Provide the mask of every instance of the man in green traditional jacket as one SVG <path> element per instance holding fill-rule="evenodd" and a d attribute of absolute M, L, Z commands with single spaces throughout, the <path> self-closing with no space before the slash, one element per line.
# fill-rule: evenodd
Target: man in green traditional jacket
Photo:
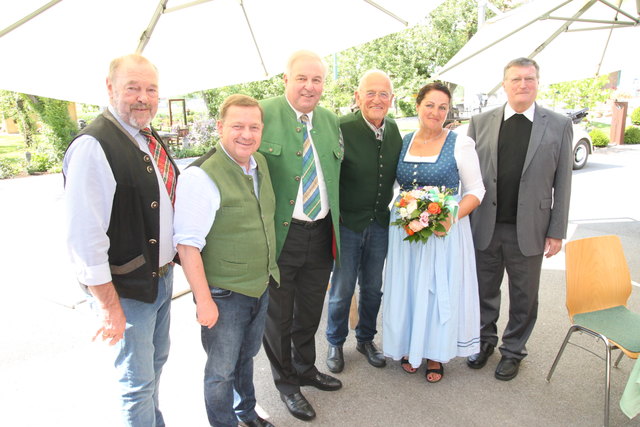
<path fill-rule="evenodd" d="M 300 391 L 300 386 L 310 385 L 325 391 L 338 390 L 342 385 L 338 379 L 322 373 L 316 367 L 315 334 L 319 325 L 324 299 L 334 259 L 339 257 L 339 201 L 338 197 L 340 167 L 343 155 L 338 119 L 333 113 L 317 105 L 322 93 L 327 70 L 319 55 L 308 51 L 297 51 L 290 57 L 284 77 L 285 95 L 261 101 L 264 112 L 264 129 L 260 151 L 266 158 L 271 174 L 276 200 L 275 225 L 277 253 L 281 279 L 279 287 L 273 285 L 269 287 L 270 300 L 264 339 L 264 347 L 271 364 L 275 384 L 290 413 L 297 418 L 308 421 L 316 417 L 316 412 Z"/>
<path fill-rule="evenodd" d="M 326 335 L 329 347 L 326 363 L 331 372 L 338 373 L 344 369 L 343 345 L 347 337 L 350 306 L 356 283 L 360 288 L 358 309 L 359 319 L 356 328 L 357 350 L 364 355 L 372 366 L 384 367 L 386 363 L 385 357 L 375 344 L 376 324 L 382 296 L 382 274 L 387 252 L 389 222 L 390 218 L 389 205 L 392 199 L 397 165 L 402 145 L 402 138 L 394 120 L 386 116 L 393 99 L 393 87 L 389 76 L 381 70 L 369 70 L 363 76 L 354 97 L 360 110 L 340 118 L 345 151 L 340 180 L 341 236 L 341 264 L 334 267 L 331 284 Z"/>

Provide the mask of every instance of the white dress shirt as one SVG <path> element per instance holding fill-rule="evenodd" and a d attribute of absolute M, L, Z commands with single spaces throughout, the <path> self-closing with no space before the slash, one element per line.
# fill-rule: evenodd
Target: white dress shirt
<path fill-rule="evenodd" d="M 67 243 L 69 253 L 76 270 L 78 281 L 87 286 L 100 285 L 112 281 L 108 258 L 110 243 L 107 233 L 112 210 L 113 199 L 116 189 L 116 182 L 104 152 L 98 141 L 90 135 L 84 135 L 77 138 L 69 148 L 63 160 L 63 171 L 66 179 L 64 201 L 66 213 Z M 175 254 L 172 242 L 173 230 L 173 207 L 161 175 L 154 160 L 152 160 L 158 181 L 160 198 L 159 205 L 160 226 L 159 247 L 159 267 L 173 261 Z M 149 150 L 146 138 L 137 129 L 122 121 L 110 105 L 109 110 L 121 125 L 138 143 L 138 148 L 153 158 Z"/>
<path fill-rule="evenodd" d="M 307 127 L 309 137 L 314 155 L 314 162 L 316 167 L 318 182 L 318 186 L 320 194 L 321 208 L 315 219 L 318 220 L 325 218 L 329 211 L 328 195 L 323 173 L 318 154 L 315 148 L 312 137 L 312 131 L 313 126 L 312 122 L 313 118 L 313 112 L 307 114 L 309 120 Z M 304 212 L 303 189 L 302 179 L 300 183 L 296 200 L 292 217 L 299 220 L 308 221 L 312 220 Z M 289 103 L 296 115 L 298 122 L 301 122 L 300 118 L 304 113 L 298 111 Z"/>
<path fill-rule="evenodd" d="M 530 122 L 533 122 L 535 113 L 535 101 L 529 108 L 522 113 Z M 517 114 L 515 110 L 508 104 L 510 103 L 506 103 L 505 105 L 503 121 L 505 121 L 515 114 Z"/>
<path fill-rule="evenodd" d="M 175 248 L 179 244 L 196 247 L 201 251 L 206 244 L 206 237 L 209 233 L 214 222 L 221 200 L 220 191 L 215 183 L 201 167 L 188 167 L 182 173 L 177 185 L 176 194 L 173 243 Z M 252 155 L 250 159 L 249 171 L 239 165 L 244 173 L 252 177 L 255 193 L 259 199 L 257 164 Z M 222 148 L 223 152 L 228 155 L 222 144 L 218 144 L 217 148 Z"/>

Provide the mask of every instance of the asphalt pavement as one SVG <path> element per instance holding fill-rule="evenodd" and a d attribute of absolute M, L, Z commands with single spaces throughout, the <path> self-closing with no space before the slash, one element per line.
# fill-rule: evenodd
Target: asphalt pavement
<path fill-rule="evenodd" d="M 77 286 L 65 248 L 62 211 L 63 181 L 61 174 L 54 174 L 0 181 L 1 290 L 0 305 L 0 426 L 112 427 L 119 424 L 108 362 L 104 358 L 103 344 L 90 342 L 95 320 Z M 563 252 L 543 263 L 538 322 L 528 345 L 530 355 L 522 363 L 519 376 L 511 382 L 500 382 L 492 376 L 500 356 L 493 354 L 484 370 L 469 370 L 461 358 L 446 364 L 444 380 L 437 384 L 426 384 L 423 366 L 415 376 L 404 373 L 396 362 L 388 361 L 387 368 L 372 368 L 355 348 L 353 332 L 345 345 L 346 370 L 338 375 L 345 387 L 337 392 L 324 392 L 304 386 L 303 391 L 319 415 L 309 424 L 290 417 L 272 383 L 269 365 L 262 349 L 255 362 L 255 382 L 260 412 L 278 427 L 289 426 L 599 426 L 603 421 L 604 361 L 570 345 L 549 384 L 544 380 L 569 325 L 565 307 L 564 258 Z M 628 306 L 640 313 L 640 202 L 637 191 L 640 180 L 640 146 L 618 146 L 596 151 L 583 170 L 574 171 L 568 240 L 613 233 L 620 236 L 635 285 Z M 207 426 L 202 394 L 202 376 L 205 356 L 201 347 L 192 298 L 188 294 L 173 301 L 171 334 L 172 349 L 163 374 L 160 399 L 167 426 Z M 613 369 L 611 383 L 611 426 L 640 425 L 639 419 L 629 420 L 619 409 L 618 402 L 634 362 L 625 358 L 618 369 Z M 324 331 L 326 323 L 324 316 L 316 339 L 319 369 L 326 372 Z M 175 269 L 175 293 L 189 289 L 180 268 Z M 583 335 L 576 340 L 584 346 L 601 353 L 601 344 Z M 502 331 L 506 315 L 504 309 L 498 326 Z"/>

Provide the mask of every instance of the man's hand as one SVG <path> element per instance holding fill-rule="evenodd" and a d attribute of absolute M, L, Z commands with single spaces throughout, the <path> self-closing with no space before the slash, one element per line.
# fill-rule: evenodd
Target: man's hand
<path fill-rule="evenodd" d="M 196 305 L 197 317 L 198 322 L 202 325 L 210 329 L 216 324 L 219 315 L 217 307 L 215 303 L 212 298 L 203 298 L 204 301 L 198 301 Z"/>
<path fill-rule="evenodd" d="M 561 250 L 562 246 L 562 239 L 558 239 L 552 238 L 547 237 L 545 240 L 545 244 L 544 253 L 546 258 L 548 258 L 555 255 Z"/>
<path fill-rule="evenodd" d="M 91 340 L 94 341 L 99 337 L 104 341 L 108 341 L 109 345 L 114 345 L 124 337 L 124 333 L 126 326 L 126 318 L 121 306 L 119 298 L 112 283 L 110 282 L 105 284 L 96 286 L 89 286 L 89 290 L 96 298 L 100 306 L 100 326 Z"/>

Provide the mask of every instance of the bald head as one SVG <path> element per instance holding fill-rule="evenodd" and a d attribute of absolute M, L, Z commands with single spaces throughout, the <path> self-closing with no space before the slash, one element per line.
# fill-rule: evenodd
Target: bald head
<path fill-rule="evenodd" d="M 365 119 L 374 126 L 379 127 L 381 126 L 391 104 L 393 97 L 393 86 L 391 80 L 387 74 L 380 70 L 368 70 L 362 77 L 358 89 L 355 93 L 356 102 Z"/>

